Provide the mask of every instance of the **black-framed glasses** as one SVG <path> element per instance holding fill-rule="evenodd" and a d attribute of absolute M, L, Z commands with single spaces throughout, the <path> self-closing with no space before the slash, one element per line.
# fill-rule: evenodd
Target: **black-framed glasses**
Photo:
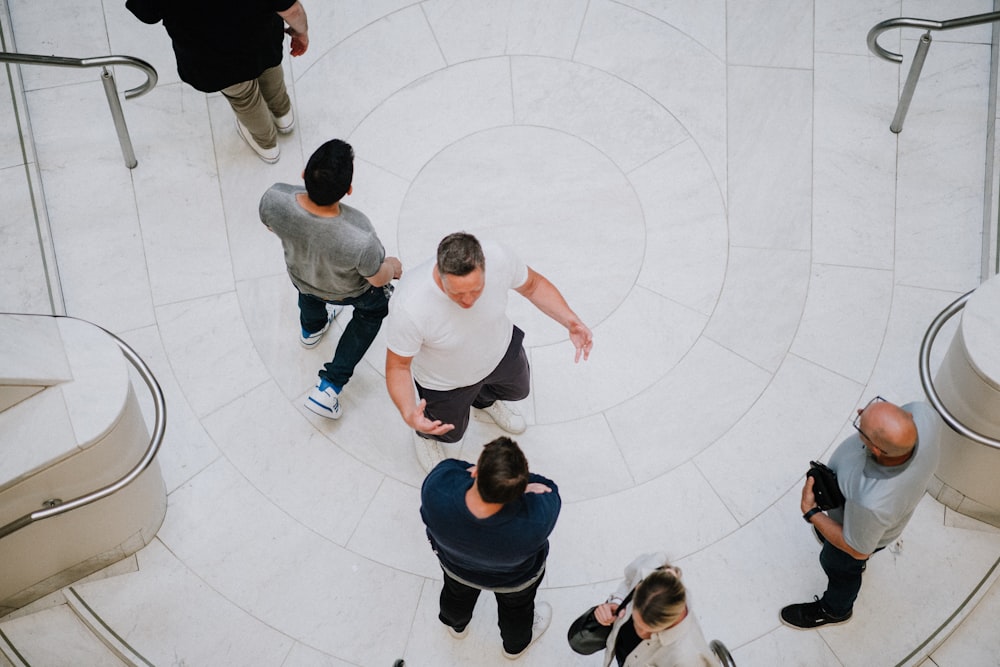
<path fill-rule="evenodd" d="M 873 445 L 874 445 L 873 441 L 868 435 L 864 433 L 860 426 L 860 420 L 865 410 L 875 403 L 880 402 L 888 402 L 882 396 L 875 396 L 860 410 L 858 412 L 852 422 L 853 426 L 863 438 Z"/>

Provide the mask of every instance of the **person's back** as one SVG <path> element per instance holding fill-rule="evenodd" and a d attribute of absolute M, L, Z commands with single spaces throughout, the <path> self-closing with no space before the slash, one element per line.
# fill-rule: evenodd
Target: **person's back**
<path fill-rule="evenodd" d="M 336 300 L 358 296 L 368 290 L 369 284 L 365 276 L 376 273 L 384 257 L 384 250 L 370 221 L 361 211 L 340 203 L 338 216 L 320 216 L 309 212 L 297 203 L 297 195 L 306 194 L 305 188 L 277 182 L 263 196 L 260 203 L 260 217 L 282 241 L 287 271 L 291 280 L 299 290 L 327 300 Z"/>
<path fill-rule="evenodd" d="M 889 466 L 880 465 L 852 441 L 843 443 L 831 456 L 830 465 L 838 473 L 838 482 L 847 500 L 844 507 L 831 510 L 829 515 L 844 526 L 846 540 L 861 551 L 871 552 L 889 545 L 900 536 L 923 495 L 938 465 L 941 419 L 929 404 L 920 401 L 904 404 L 901 409 L 911 414 L 917 434 L 917 442 L 909 459 L 899 465 Z"/>
<path fill-rule="evenodd" d="M 444 574 L 438 617 L 455 639 L 463 639 L 466 635 L 481 590 L 491 591 L 497 600 L 498 620 L 505 658 L 516 659 L 546 631 L 551 618 L 551 607 L 545 602 L 535 603 L 535 597 L 545 572 L 545 560 L 548 553 L 548 537 L 555 525 L 561 506 L 557 487 L 551 480 L 529 472 L 527 460 L 515 441 L 502 436 L 485 445 L 475 465 L 453 459 L 442 460 L 428 475 L 421 489 L 421 513 L 429 540 Z"/>
<path fill-rule="evenodd" d="M 172 42 L 180 78 L 202 92 L 215 92 L 235 83 L 252 79 L 268 68 L 281 62 L 284 22 L 274 8 L 287 9 L 293 2 L 276 3 L 271 0 L 128 0 L 127 7 L 144 22 L 151 23 L 161 20 Z"/>
<path fill-rule="evenodd" d="M 171 39 L 180 79 L 203 93 L 221 92 L 235 113 L 237 133 L 264 162 L 275 163 L 281 156 L 276 136 L 293 132 L 295 121 L 281 66 L 284 33 L 291 35 L 291 56 L 298 56 L 306 52 L 309 43 L 307 15 L 299 0 L 127 0 L 125 7 L 144 23 L 153 24 L 162 22 Z"/>
<path fill-rule="evenodd" d="M 539 571 L 549 553 L 548 537 L 554 527 L 561 505 L 558 488 L 552 480 L 533 473 L 529 477 L 530 482 L 543 484 L 552 490 L 548 494 L 524 494 L 516 500 L 506 504 L 494 515 L 481 519 L 473 516 L 465 504 L 464 496 L 473 483 L 469 470 L 473 464 L 449 458 L 437 466 L 423 482 L 421 496 L 421 515 L 427 527 L 427 534 L 443 565 L 451 572 L 466 580 L 481 586 L 494 587 L 516 585 Z"/>
<path fill-rule="evenodd" d="M 317 384 L 306 399 L 305 408 L 328 419 L 338 419 L 343 414 L 339 396 L 380 329 L 382 320 L 388 315 L 389 283 L 402 275 L 402 265 L 396 257 L 388 257 L 369 219 L 359 211 L 341 203 L 341 199 L 353 191 L 353 148 L 343 140 L 333 139 L 322 144 L 311 156 L 303 173 L 305 188 L 277 183 L 266 191 L 259 204 L 259 219 L 281 239 L 288 276 L 298 293 L 301 346 L 311 349 L 320 343 L 341 306 L 352 306 L 353 313 L 338 343 L 333 359 L 319 372 Z"/>

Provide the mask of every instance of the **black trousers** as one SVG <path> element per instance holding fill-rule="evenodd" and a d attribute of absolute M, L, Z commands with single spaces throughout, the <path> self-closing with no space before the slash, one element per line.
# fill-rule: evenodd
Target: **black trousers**
<path fill-rule="evenodd" d="M 424 437 L 447 443 L 452 443 L 460 441 L 468 427 L 470 407 L 483 408 L 490 406 L 497 400 L 518 401 L 528 396 L 530 388 L 530 369 L 523 345 L 524 332 L 514 325 L 512 338 L 505 355 L 495 369 L 484 379 L 473 385 L 444 391 L 427 389 L 415 382 L 419 397 L 426 400 L 424 414 L 431 420 L 436 420 L 456 425 L 453 430 L 439 436 L 424 434 Z"/>
<path fill-rule="evenodd" d="M 534 615 L 534 602 L 537 590 L 543 577 L 539 576 L 535 582 L 524 590 L 512 593 L 494 593 L 498 609 L 498 621 L 504 649 L 509 653 L 515 654 L 524 650 L 531 641 Z M 440 597 L 439 621 L 461 632 L 471 620 L 475 606 L 481 590 L 467 585 L 453 579 L 448 573 L 443 571 L 444 584 Z"/>

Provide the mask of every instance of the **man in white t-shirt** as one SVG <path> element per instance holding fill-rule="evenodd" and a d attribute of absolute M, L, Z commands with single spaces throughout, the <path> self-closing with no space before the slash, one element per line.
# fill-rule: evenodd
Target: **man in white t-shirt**
<path fill-rule="evenodd" d="M 788 605 L 780 613 L 782 622 L 797 629 L 808 629 L 849 621 L 860 589 L 868 558 L 898 539 L 923 495 L 936 469 L 939 457 L 941 419 L 928 403 L 916 402 L 898 406 L 877 396 L 858 412 L 853 424 L 857 432 L 842 442 L 831 457 L 829 465 L 836 473 L 838 485 L 846 500 L 844 505 L 824 513 L 817 507 L 811 477 L 807 477 L 800 503 L 804 519 L 813 527 L 823 544 L 819 562 L 828 578 L 827 590 L 812 602 Z"/>
<path fill-rule="evenodd" d="M 504 401 L 519 401 L 528 395 L 531 379 L 526 355 L 522 345 L 523 334 L 505 314 L 509 290 L 516 291 L 549 316 L 567 328 L 576 352 L 575 360 L 588 359 L 592 344 L 592 333 L 568 305 L 557 288 L 502 245 L 490 243 L 483 245 L 471 234 L 460 232 L 445 237 L 438 246 L 436 261 L 429 261 L 408 272 L 399 284 L 391 302 L 387 326 L 386 380 L 389 394 L 406 423 L 414 430 L 417 456 L 427 471 L 446 457 L 439 444 L 460 442 L 468 425 L 470 407 L 481 409 L 504 430 L 516 434 L 525 430 L 524 418 Z M 420 400 L 414 397 L 414 383 Z"/>

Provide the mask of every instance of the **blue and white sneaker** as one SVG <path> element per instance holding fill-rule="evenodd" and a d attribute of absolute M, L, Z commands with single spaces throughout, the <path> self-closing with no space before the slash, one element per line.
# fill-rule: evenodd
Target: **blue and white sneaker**
<path fill-rule="evenodd" d="M 305 401 L 305 407 L 316 414 L 331 419 L 339 419 L 342 413 L 341 406 L 339 402 L 339 395 L 335 390 L 332 384 L 325 379 L 321 378 Z"/>
<path fill-rule="evenodd" d="M 306 348 L 313 348 L 319 343 L 329 328 L 331 321 L 341 312 L 342 307 L 328 304 L 326 308 L 328 317 L 326 323 L 322 329 L 316 332 L 312 333 L 307 332 L 304 328 L 301 329 L 300 338 L 300 344 Z"/>

